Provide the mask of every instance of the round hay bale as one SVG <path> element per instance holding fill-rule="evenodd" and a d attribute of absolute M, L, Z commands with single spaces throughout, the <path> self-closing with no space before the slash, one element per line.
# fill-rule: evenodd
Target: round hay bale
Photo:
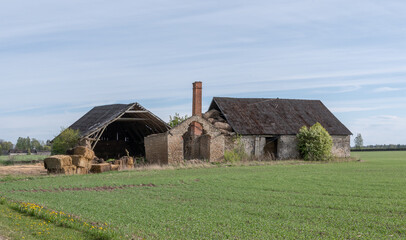
<path fill-rule="evenodd" d="M 228 131 L 223 129 L 219 129 L 220 132 L 224 135 L 231 135 L 231 132 Z"/>
<path fill-rule="evenodd" d="M 232 131 L 232 127 L 227 123 L 221 122 L 216 122 L 214 123 L 214 127 L 215 127 L 219 129 L 222 129 L 228 131 Z"/>
<path fill-rule="evenodd" d="M 217 110 L 213 109 L 203 114 L 203 118 L 207 119 L 212 118 L 219 118 L 220 116 L 220 112 Z"/>

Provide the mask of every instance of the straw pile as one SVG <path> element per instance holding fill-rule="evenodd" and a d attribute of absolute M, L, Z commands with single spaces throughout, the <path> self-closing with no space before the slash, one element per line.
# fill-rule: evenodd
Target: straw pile
<path fill-rule="evenodd" d="M 67 175 L 78 174 L 88 174 L 91 167 L 91 162 L 94 157 L 94 152 L 90 149 L 81 146 L 74 149 L 74 155 L 68 156 L 70 155 L 56 155 L 49 157 L 44 160 L 44 167 L 47 169 L 48 173 L 55 174 L 63 174 Z"/>
<path fill-rule="evenodd" d="M 219 129 L 220 132 L 225 135 L 234 135 L 232 127 L 229 125 L 220 112 L 214 109 L 211 110 L 203 114 L 203 118 L 204 118 L 210 122 L 215 128 Z"/>
<path fill-rule="evenodd" d="M 115 160 L 114 164 L 108 163 L 100 163 L 96 164 L 91 162 L 96 158 L 94 152 L 90 149 L 82 146 L 78 146 L 72 151 L 73 155 L 56 155 L 49 157 L 44 160 L 44 167 L 47 169 L 48 173 L 57 174 L 63 174 L 68 175 L 77 174 L 100 173 L 115 170 L 130 169 L 134 168 L 134 158 L 127 156 L 123 157 L 118 160 Z"/>
<path fill-rule="evenodd" d="M 118 170 L 129 169 L 135 168 L 134 167 L 134 160 L 133 158 L 128 156 L 123 156 L 125 157 L 121 157 L 119 160 L 115 160 L 114 165 L 118 165 Z"/>
<path fill-rule="evenodd" d="M 92 164 L 91 167 L 90 172 L 95 173 L 100 173 L 110 171 L 112 170 L 111 164 L 109 163 L 102 163 L 98 164 Z"/>

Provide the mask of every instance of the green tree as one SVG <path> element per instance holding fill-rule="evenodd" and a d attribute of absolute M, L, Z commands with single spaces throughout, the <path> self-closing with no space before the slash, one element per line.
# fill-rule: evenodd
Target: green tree
<path fill-rule="evenodd" d="M 25 138 L 21 137 L 19 137 L 16 144 L 15 148 L 18 150 L 27 151 L 31 149 L 31 142 L 29 137 Z"/>
<path fill-rule="evenodd" d="M 173 116 L 169 116 L 170 118 L 170 122 L 169 120 L 168 125 L 172 128 L 176 126 L 188 118 L 188 116 L 186 115 L 183 117 L 178 114 L 180 113 L 174 113 L 176 114 L 172 117 Z"/>
<path fill-rule="evenodd" d="M 31 150 L 36 150 L 41 151 L 43 148 L 43 143 L 40 143 L 42 142 L 36 139 L 34 137 L 31 141 Z"/>
<path fill-rule="evenodd" d="M 354 140 L 355 146 L 357 149 L 361 149 L 363 146 L 363 139 L 360 133 L 358 133 Z"/>
<path fill-rule="evenodd" d="M 309 128 L 305 126 L 302 127 L 297 135 L 298 143 L 298 148 L 300 153 L 304 160 L 309 161 L 318 161 L 327 160 L 331 159 L 332 139 L 328 132 L 325 130 L 321 124 L 318 122 Z"/>
<path fill-rule="evenodd" d="M 57 154 L 65 154 L 68 149 L 75 147 L 78 143 L 80 137 L 79 130 L 74 130 L 70 128 L 64 129 L 66 128 L 61 128 L 61 132 L 60 133 L 53 141 L 51 149 L 51 153 L 54 155 Z"/>
<path fill-rule="evenodd" d="M 12 149 L 13 149 L 13 143 L 8 141 L 3 141 L 5 140 L 0 139 L 0 145 L 3 151 L 8 151 Z"/>

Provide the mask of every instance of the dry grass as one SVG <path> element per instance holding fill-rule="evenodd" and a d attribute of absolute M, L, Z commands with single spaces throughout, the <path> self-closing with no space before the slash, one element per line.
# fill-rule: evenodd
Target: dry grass
<path fill-rule="evenodd" d="M 348 162 L 359 161 L 359 159 L 352 157 L 347 158 L 335 158 L 330 161 L 307 161 L 295 159 L 283 160 L 263 160 L 253 160 L 253 159 L 230 163 L 231 162 L 221 162 L 211 163 L 206 161 L 202 161 L 197 159 L 191 160 L 184 160 L 183 162 L 164 165 L 154 164 L 148 164 L 136 166 L 133 171 L 161 170 L 167 170 L 188 169 L 207 168 L 220 167 L 243 166 L 255 166 L 278 165 L 295 165 L 314 164 L 318 164 L 340 162 Z"/>

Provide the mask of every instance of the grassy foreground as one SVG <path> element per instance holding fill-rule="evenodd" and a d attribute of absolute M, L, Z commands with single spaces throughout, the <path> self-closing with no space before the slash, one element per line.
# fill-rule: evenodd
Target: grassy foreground
<path fill-rule="evenodd" d="M 66 212 L 95 225 L 104 223 L 117 232 L 116 238 L 179 239 L 269 239 L 273 238 L 302 239 L 327 238 L 334 239 L 395 239 L 406 238 L 406 152 L 362 152 L 354 154 L 363 161 L 339 163 L 227 167 L 194 169 L 147 171 L 128 171 L 79 176 L 56 176 L 36 177 L 26 180 L 10 178 L 0 182 L 0 195 L 13 200 L 38 204 L 49 209 Z M 61 234 L 55 231 L 56 237 Z"/>

